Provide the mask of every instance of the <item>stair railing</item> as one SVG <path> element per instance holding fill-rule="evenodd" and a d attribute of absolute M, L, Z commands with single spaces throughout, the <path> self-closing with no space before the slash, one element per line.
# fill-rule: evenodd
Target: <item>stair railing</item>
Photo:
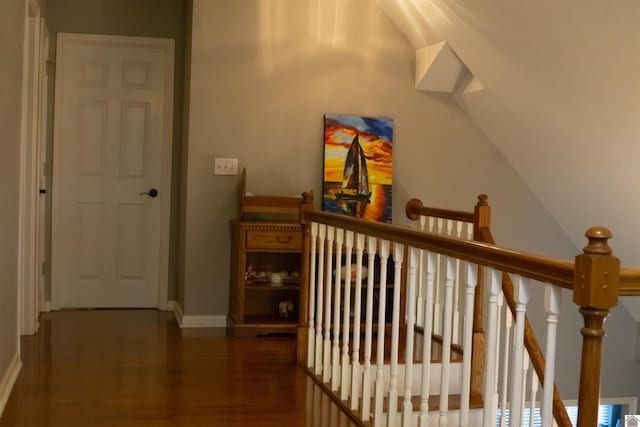
<path fill-rule="evenodd" d="M 528 369 L 531 351 L 527 345 L 526 307 L 530 286 L 546 286 L 549 337 L 553 336 L 559 304 L 559 288 L 574 289 L 574 299 L 585 319 L 578 422 L 579 427 L 596 426 L 599 396 L 599 372 L 603 320 L 617 301 L 619 282 L 619 264 L 606 243 L 610 235 L 603 227 L 587 231 L 589 244 L 574 264 L 503 248 L 493 245 L 315 211 L 309 203 L 305 203 L 302 214 L 305 253 L 298 339 L 299 363 L 362 423 L 371 421 L 374 426 L 426 426 L 435 421 L 439 425 L 495 425 L 498 412 L 504 421 L 508 408 L 509 426 L 522 426 L 525 404 L 535 405 L 538 391 L 542 388 L 542 412 L 548 426 L 555 409 L 543 384 L 554 384 L 552 362 L 546 363 L 540 380 L 538 368 Z M 464 357 L 461 370 L 451 361 L 454 283 L 461 283 L 462 354 L 472 354 L 474 315 L 479 277 L 486 277 L 488 293 L 487 346 L 481 385 L 484 403 L 471 402 L 471 366 L 469 357 Z M 433 307 L 433 280 L 437 274 L 445 278 L 444 294 L 442 364 L 437 366 L 430 362 L 430 339 L 422 340 L 422 360 L 414 360 L 416 313 L 415 301 L 421 250 L 425 255 L 423 274 L 427 285 L 424 296 L 424 337 L 432 336 L 429 314 Z M 637 292 L 638 272 L 622 272 L 625 293 Z M 503 276 L 510 276 L 513 287 L 513 299 L 504 288 Z M 437 254 L 443 259 L 444 272 L 435 263 Z M 548 338 L 546 360 L 554 347 Z M 503 313 L 500 308 L 500 298 L 507 300 Z M 461 274 L 457 274 L 455 265 L 461 265 Z M 497 335 L 498 328 L 509 333 Z M 364 348 L 359 347 L 364 337 Z"/>

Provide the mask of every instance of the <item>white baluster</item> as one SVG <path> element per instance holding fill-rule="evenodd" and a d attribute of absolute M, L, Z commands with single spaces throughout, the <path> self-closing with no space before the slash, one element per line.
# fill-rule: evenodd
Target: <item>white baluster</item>
<path fill-rule="evenodd" d="M 474 224 L 472 223 L 467 223 L 466 234 L 467 241 L 468 240 L 473 240 L 474 226 Z"/>
<path fill-rule="evenodd" d="M 460 268 L 460 260 L 456 259 L 455 268 L 454 295 L 453 300 L 453 315 L 452 338 L 452 343 L 456 344 L 460 344 L 460 312 L 459 305 L 461 282 L 460 275 L 461 271 Z M 462 224 L 460 221 L 450 221 L 452 225 L 447 227 L 451 228 L 455 223 L 456 227 L 455 234 L 456 238 L 461 238 Z M 452 230 L 449 230 L 447 235 L 452 236 Z"/>
<path fill-rule="evenodd" d="M 340 228 L 336 228 L 335 238 L 336 246 L 335 279 L 334 298 L 333 319 L 334 323 L 333 327 L 332 348 L 332 362 L 331 387 L 332 391 L 338 391 L 340 383 L 340 351 L 339 347 L 340 331 L 340 316 L 341 294 L 342 283 L 341 283 L 342 253 L 342 248 L 344 236 L 344 230 Z"/>
<path fill-rule="evenodd" d="M 521 379 L 522 377 L 521 397 L 521 401 L 520 405 L 522 413 L 521 418 L 523 419 L 522 424 L 524 426 L 524 410 L 526 403 L 526 392 L 527 378 L 529 366 L 529 360 L 530 362 L 529 356 L 526 350 L 524 352 Z"/>
<path fill-rule="evenodd" d="M 378 326 L 377 341 L 376 364 L 377 365 L 374 398 L 374 410 L 373 423 L 374 427 L 382 427 L 384 418 L 383 405 L 385 392 L 384 387 L 384 350 L 386 322 L 386 301 L 387 279 L 387 270 L 390 245 L 389 241 L 385 240 L 380 240 L 380 289 L 378 313 Z"/>
<path fill-rule="evenodd" d="M 365 236 L 361 234 L 356 234 L 356 275 L 354 297 L 354 317 L 353 338 L 352 361 L 351 396 L 350 409 L 357 410 L 359 402 L 361 386 L 360 385 L 361 374 L 359 354 L 360 350 L 360 336 L 361 314 L 362 271 L 362 261 L 364 249 Z"/>
<path fill-rule="evenodd" d="M 471 373 L 471 357 L 468 356 L 472 354 L 472 344 L 474 313 L 475 290 L 477 283 L 477 265 L 466 262 L 465 299 L 464 306 L 465 312 L 464 316 L 463 341 L 463 355 L 468 355 L 463 360 L 462 384 L 460 410 L 460 427 L 467 427 L 469 420 L 469 407 L 470 395 Z"/>
<path fill-rule="evenodd" d="M 435 218 L 431 216 L 429 216 L 428 218 L 427 216 L 428 228 L 428 232 L 433 233 L 435 233 L 436 228 L 435 227 Z"/>
<path fill-rule="evenodd" d="M 434 292 L 434 320 L 433 327 L 435 334 L 442 336 L 443 333 L 442 328 L 442 304 L 441 291 L 443 287 L 444 279 L 442 262 L 442 258 L 440 254 L 437 254 L 436 267 L 436 276 Z M 435 232 L 438 234 L 442 234 L 443 223 L 441 218 L 437 218 L 435 222 Z"/>
<path fill-rule="evenodd" d="M 530 398 L 529 403 L 530 401 L 529 412 L 530 415 L 529 420 L 529 427 L 534 427 L 535 412 L 536 406 L 536 400 L 538 388 L 538 384 L 539 384 L 537 375 L 535 369 L 531 369 L 531 381 Z"/>
<path fill-rule="evenodd" d="M 351 272 L 352 263 L 351 258 L 354 240 L 354 231 L 346 231 L 345 236 L 345 258 L 344 299 L 343 318 L 342 349 L 341 356 L 342 354 L 341 367 L 342 365 L 340 394 L 341 400 L 346 401 L 350 393 L 350 381 L 351 377 L 350 373 L 349 352 L 350 320 L 352 271 Z"/>
<path fill-rule="evenodd" d="M 315 356 L 315 335 L 316 331 L 315 324 L 316 285 L 316 249 L 318 230 L 318 224 L 314 222 L 311 225 L 310 254 L 309 297 L 309 328 L 308 345 L 307 366 L 310 368 L 314 368 Z"/>
<path fill-rule="evenodd" d="M 450 375 L 450 359 L 452 340 L 452 321 L 453 299 L 453 291 L 455 276 L 455 259 L 446 256 L 445 262 L 446 264 L 446 272 L 444 292 L 444 308 L 443 321 L 441 381 L 440 388 L 440 401 L 439 406 L 440 410 L 439 423 L 440 427 L 446 426 L 448 422 L 449 381 Z"/>
<path fill-rule="evenodd" d="M 433 252 L 426 252 L 425 293 L 424 307 L 425 321 L 423 334 L 422 365 L 421 389 L 420 402 L 419 427 L 428 427 L 429 422 L 428 407 L 431 358 L 431 349 L 433 326 L 433 300 L 436 257 Z"/>
<path fill-rule="evenodd" d="M 551 427 L 553 418 L 553 393 L 555 378 L 555 365 L 556 343 L 558 317 L 561 304 L 562 293 L 561 289 L 548 285 L 545 288 L 545 309 L 547 313 L 547 335 L 545 355 L 546 359 L 543 386 L 542 413 L 542 427 Z"/>
<path fill-rule="evenodd" d="M 368 264 L 367 296 L 366 298 L 365 331 L 364 361 L 362 385 L 362 410 L 361 412 L 362 418 L 365 422 L 369 421 L 371 409 L 372 377 L 371 363 L 372 343 L 373 319 L 373 302 L 375 267 L 375 260 L 377 245 L 377 238 L 369 236 L 367 240 Z"/>
<path fill-rule="evenodd" d="M 324 383 L 329 383 L 332 374 L 331 365 L 331 314 L 333 267 L 333 252 L 334 234 L 335 228 L 332 226 L 327 226 L 327 239 L 326 248 L 327 252 L 326 261 L 326 277 L 325 292 L 326 292 L 324 305 L 325 309 L 324 320 L 325 320 L 324 331 L 323 362 L 323 376 L 322 378 Z"/>
<path fill-rule="evenodd" d="M 483 392 L 484 402 L 483 425 L 488 426 L 495 422 L 495 413 L 497 405 L 497 401 L 495 398 L 495 379 L 497 376 L 497 368 L 496 359 L 498 355 L 498 348 L 500 336 L 498 331 L 499 319 L 499 314 L 497 302 L 499 294 L 501 293 L 501 272 L 489 268 L 485 268 L 489 281 L 489 286 L 487 332 L 487 350 L 485 356 L 485 362 L 486 372 Z"/>
<path fill-rule="evenodd" d="M 388 427 L 396 427 L 396 419 L 398 399 L 397 380 L 398 369 L 400 310 L 400 297 L 402 274 L 402 266 L 404 254 L 404 246 L 400 244 L 394 243 L 393 251 L 394 271 L 393 305 L 392 320 L 392 328 L 390 360 L 390 375 L 389 398 L 388 413 L 387 417 L 388 421 Z"/>
<path fill-rule="evenodd" d="M 513 322 L 513 317 L 509 308 L 508 305 L 505 305 L 504 312 L 504 320 L 505 328 L 503 354 L 504 354 L 503 361 L 502 380 L 500 393 L 501 397 L 501 414 L 500 427 L 505 427 L 506 423 L 506 416 L 505 412 L 507 408 L 507 402 L 509 370 L 510 357 L 509 357 L 511 346 L 511 330 Z"/>
<path fill-rule="evenodd" d="M 416 325 L 420 327 L 424 326 L 423 298 L 424 292 L 424 251 L 420 250 L 419 258 L 418 277 L 418 283 L 416 303 Z M 420 222 L 420 231 L 424 232 L 426 225 L 426 220 L 425 216 L 420 216 L 419 220 Z"/>
<path fill-rule="evenodd" d="M 405 385 L 403 405 L 402 427 L 408 427 L 412 425 L 413 406 L 411 401 L 412 393 L 411 387 L 413 380 L 413 363 L 415 328 L 415 304 L 414 302 L 416 293 L 417 273 L 417 269 L 419 254 L 419 249 L 410 246 L 408 253 L 407 267 L 408 271 L 407 280 L 407 293 L 410 304 L 406 305 L 407 314 L 405 360 Z"/>
<path fill-rule="evenodd" d="M 510 427 L 520 427 L 522 420 L 521 395 L 522 392 L 521 385 L 522 380 L 521 373 L 523 363 L 524 343 L 524 329 L 526 304 L 528 301 L 528 290 L 525 281 L 527 280 L 520 276 L 516 276 L 514 281 L 515 287 L 516 313 L 516 319 L 514 339 L 514 354 L 512 372 L 512 386 L 510 396 L 511 405 L 510 410 Z"/>
<path fill-rule="evenodd" d="M 315 375 L 322 375 L 323 364 L 322 359 L 323 352 L 322 348 L 323 340 L 322 332 L 323 322 L 324 282 L 324 266 L 325 250 L 326 228 L 325 224 L 319 224 L 318 247 L 318 272 L 317 295 L 318 300 L 317 305 L 316 330 L 315 361 Z"/>

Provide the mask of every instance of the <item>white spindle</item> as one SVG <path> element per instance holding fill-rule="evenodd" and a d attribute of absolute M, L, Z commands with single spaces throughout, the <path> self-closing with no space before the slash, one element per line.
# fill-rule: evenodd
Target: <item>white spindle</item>
<path fill-rule="evenodd" d="M 365 331 L 364 362 L 362 382 L 362 418 L 365 422 L 370 420 L 372 383 L 371 355 L 372 351 L 373 315 L 373 304 L 375 265 L 375 260 L 377 245 L 377 238 L 369 236 L 367 240 L 368 264 L 367 296 L 366 298 Z"/>
<path fill-rule="evenodd" d="M 424 309 L 425 319 L 423 336 L 422 363 L 422 372 L 420 402 L 419 427 L 428 427 L 429 421 L 428 406 L 431 358 L 431 340 L 433 324 L 433 303 L 434 281 L 436 265 L 436 257 L 434 253 L 430 252 L 426 252 L 425 292 Z"/>
<path fill-rule="evenodd" d="M 331 314 L 332 290 L 333 268 L 333 252 L 334 234 L 335 228 L 332 226 L 327 226 L 327 236 L 326 251 L 327 249 L 326 263 L 325 292 L 326 292 L 324 305 L 325 309 L 324 320 L 325 318 L 324 333 L 323 360 L 323 367 L 322 378 L 324 383 L 329 383 L 332 374 L 331 365 Z"/>
<path fill-rule="evenodd" d="M 491 269 L 486 268 L 487 274 L 489 278 L 489 286 L 487 332 L 487 350 L 485 356 L 485 364 L 486 370 L 483 394 L 484 402 L 483 425 L 486 426 L 492 425 L 495 420 L 495 409 L 497 405 L 495 398 L 495 379 L 497 376 L 497 367 L 496 360 L 499 354 L 498 349 L 499 341 L 500 337 L 498 331 L 499 320 L 498 301 L 498 297 L 501 291 L 501 272 Z"/>
<path fill-rule="evenodd" d="M 531 369 L 531 383 L 529 404 L 529 415 L 530 413 L 529 422 L 529 427 L 534 427 L 535 412 L 536 406 L 536 400 L 538 388 L 538 384 L 539 384 L 537 375 L 535 369 Z"/>
<path fill-rule="evenodd" d="M 516 276 L 514 281 L 515 287 L 516 315 L 516 319 L 514 339 L 514 351 L 513 364 L 511 376 L 513 380 L 510 395 L 510 401 L 511 403 L 509 421 L 510 419 L 510 427 L 521 427 L 522 415 L 521 398 L 522 388 L 521 384 L 522 380 L 521 372 L 523 364 L 524 344 L 524 332 L 526 304 L 528 301 L 528 290 L 525 281 L 527 280 L 520 276 Z"/>
<path fill-rule="evenodd" d="M 460 344 L 460 310 L 459 305 L 461 282 L 460 275 L 461 271 L 460 268 L 461 264 L 459 259 L 456 259 L 455 268 L 454 294 L 453 301 L 453 315 L 452 338 L 452 343 L 456 344 Z M 455 235 L 457 238 L 461 238 L 462 223 L 459 221 L 448 221 L 452 224 L 447 226 L 449 227 L 448 235 L 453 237 L 453 230 L 450 229 L 455 225 Z"/>
<path fill-rule="evenodd" d="M 424 288 L 424 251 L 420 250 L 419 260 L 418 277 L 418 283 L 416 303 L 416 322 L 417 326 L 424 327 L 424 319 L 423 302 L 425 289 Z M 420 216 L 419 220 L 420 222 L 420 231 L 424 233 L 426 225 L 426 220 L 425 216 Z"/>
<path fill-rule="evenodd" d="M 527 381 L 529 366 L 530 359 L 527 351 L 525 350 L 524 352 L 521 377 L 522 379 L 521 396 L 521 400 L 520 405 L 522 413 L 521 417 L 523 420 L 521 424 L 524 425 L 524 409 L 526 405 L 526 391 Z"/>
<path fill-rule="evenodd" d="M 504 360 L 503 364 L 501 389 L 500 393 L 501 397 L 501 414 L 500 427 L 505 427 L 506 423 L 506 416 L 505 412 L 507 407 L 508 381 L 509 365 L 510 357 L 509 357 L 511 346 L 511 330 L 513 322 L 513 317 L 509 308 L 508 305 L 505 305 L 504 312 L 504 322 L 505 328 L 503 353 L 504 355 L 503 360 Z"/>
<path fill-rule="evenodd" d="M 406 306 L 407 313 L 405 359 L 405 385 L 402 416 L 402 427 L 411 427 L 413 411 L 413 406 L 411 401 L 412 393 L 411 387 L 413 380 L 413 362 L 415 329 L 415 306 L 413 302 L 415 300 L 417 279 L 417 269 L 419 254 L 419 249 L 410 246 L 408 253 L 407 266 L 407 295 L 411 303 Z"/>
<path fill-rule="evenodd" d="M 360 397 L 360 383 L 361 375 L 359 355 L 360 347 L 361 304 L 362 280 L 362 262 L 365 240 L 365 236 L 361 234 L 356 234 L 356 279 L 354 295 L 354 319 L 353 336 L 351 393 L 350 409 L 357 411 Z"/>
<path fill-rule="evenodd" d="M 473 264 L 466 262 L 466 269 L 464 313 L 463 332 L 463 355 L 468 355 L 463 360 L 462 387 L 461 392 L 460 415 L 460 427 L 467 427 L 469 422 L 469 404 L 471 377 L 471 363 L 472 345 L 474 310 L 475 290 L 477 283 L 477 267 Z"/>
<path fill-rule="evenodd" d="M 450 356 L 451 352 L 453 297 L 453 291 L 455 276 L 455 259 L 447 256 L 445 260 L 446 266 L 446 271 L 444 293 L 443 331 L 442 336 L 442 356 L 440 394 L 440 401 L 439 405 L 440 411 L 439 422 L 439 426 L 446 426 L 448 421 L 449 378 L 450 376 Z"/>
<path fill-rule="evenodd" d="M 350 393 L 350 378 L 351 380 L 349 357 L 350 315 L 352 272 L 352 262 L 351 258 L 354 240 L 354 231 L 346 231 L 345 236 L 345 262 L 344 295 L 342 349 L 341 356 L 342 354 L 341 367 L 342 365 L 340 394 L 341 400 L 346 401 Z"/>
<path fill-rule="evenodd" d="M 310 253 L 309 294 L 309 328 L 308 343 L 307 366 L 310 368 L 314 368 L 315 356 L 315 330 L 316 332 L 315 323 L 316 286 L 316 249 L 318 230 L 318 224 L 314 222 L 311 225 Z"/>
<path fill-rule="evenodd" d="M 402 274 L 402 266 L 404 254 L 404 245 L 394 243 L 393 251 L 394 271 L 393 303 L 392 324 L 391 348 L 390 355 L 390 377 L 388 415 L 387 414 L 388 423 L 388 427 L 396 427 L 396 419 L 398 398 L 397 381 L 398 367 L 400 312 L 400 297 Z"/>
<path fill-rule="evenodd" d="M 433 327 L 435 334 L 442 335 L 442 316 L 441 293 L 444 281 L 442 263 L 442 258 L 440 254 L 436 254 L 436 273 L 434 293 L 434 314 Z M 436 218 L 434 231 L 438 234 L 442 234 L 443 223 L 441 218 Z"/>
<path fill-rule="evenodd" d="M 331 387 L 332 391 L 338 391 L 340 383 L 340 350 L 339 346 L 340 336 L 340 315 L 341 293 L 342 285 L 341 281 L 342 255 L 342 247 L 344 239 L 344 230 L 337 227 L 335 235 L 336 250 L 335 275 L 334 301 L 333 316 L 334 326 L 333 324 L 332 351 L 332 362 Z"/>
<path fill-rule="evenodd" d="M 318 249 L 318 271 L 317 294 L 317 306 L 316 329 L 315 360 L 315 375 L 321 375 L 323 367 L 322 359 L 323 349 L 322 351 L 323 338 L 322 334 L 323 320 L 324 276 L 325 239 L 326 239 L 326 224 L 319 224 Z"/>
<path fill-rule="evenodd" d="M 377 367 L 376 374 L 374 401 L 374 410 L 373 423 L 374 427 L 382 427 L 383 423 L 383 405 L 385 392 L 384 387 L 384 351 L 386 320 L 386 300 L 387 278 L 387 270 L 390 245 L 389 241 L 385 240 L 380 240 L 380 289 L 378 313 L 378 325 L 377 340 L 376 363 Z"/>
<path fill-rule="evenodd" d="M 556 341 L 558 317 L 561 304 L 561 298 L 562 294 L 560 289 L 548 284 L 545 289 L 545 309 L 547 313 L 547 335 L 545 356 L 546 356 L 545 370 L 543 384 L 542 415 L 542 427 L 551 427 L 553 416 L 553 387 L 555 380 L 555 376 L 554 372 L 555 368 Z"/>

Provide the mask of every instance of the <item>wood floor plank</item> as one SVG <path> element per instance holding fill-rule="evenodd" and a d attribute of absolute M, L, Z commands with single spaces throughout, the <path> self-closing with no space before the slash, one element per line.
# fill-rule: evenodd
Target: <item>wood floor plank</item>
<path fill-rule="evenodd" d="M 42 316 L 40 330 L 36 336 L 23 338 L 22 349 L 23 367 L 0 421 L 0 427 L 51 427 L 226 426 L 233 427 L 250 426 L 265 427 L 276 426 L 351 427 L 356 426 L 301 369 L 295 367 L 295 340 L 290 337 L 273 337 L 249 339 L 227 338 L 224 329 L 180 329 L 171 314 L 154 310 L 88 310 L 52 312 Z"/>

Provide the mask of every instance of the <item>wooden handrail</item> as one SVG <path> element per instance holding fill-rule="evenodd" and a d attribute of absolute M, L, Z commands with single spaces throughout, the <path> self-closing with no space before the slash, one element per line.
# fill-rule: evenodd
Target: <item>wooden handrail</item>
<path fill-rule="evenodd" d="M 374 235 L 384 239 L 427 250 L 436 251 L 441 254 L 472 262 L 478 264 L 556 285 L 566 289 L 573 289 L 573 264 L 541 256 L 495 246 L 495 245 L 443 236 L 388 224 L 364 221 L 343 215 L 314 211 L 303 211 L 303 221 L 314 221 L 364 234 Z"/>
<path fill-rule="evenodd" d="M 640 269 L 621 269 L 620 274 L 620 279 L 619 296 L 640 296 Z"/>
<path fill-rule="evenodd" d="M 473 223 L 475 218 L 473 212 L 460 211 L 428 207 L 424 207 L 419 199 L 412 199 L 407 202 L 405 211 L 408 218 L 416 220 L 421 216 L 428 216 L 472 223 Z"/>

